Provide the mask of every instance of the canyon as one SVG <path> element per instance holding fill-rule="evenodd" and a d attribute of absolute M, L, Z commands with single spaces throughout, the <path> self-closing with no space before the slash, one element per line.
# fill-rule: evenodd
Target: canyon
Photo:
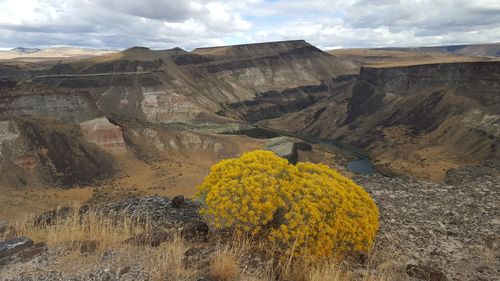
<path fill-rule="evenodd" d="M 47 169 L 48 162 L 40 160 L 39 151 L 52 151 L 44 145 L 27 143 L 50 143 L 46 135 L 31 135 L 19 128 L 20 122 L 30 122 L 33 127 L 49 125 L 68 141 L 67 147 L 81 146 L 77 138 L 96 151 L 101 150 L 113 159 L 127 155 L 142 161 L 177 154 L 182 145 L 209 153 L 212 162 L 244 151 L 242 143 L 265 145 L 263 127 L 289 133 L 312 142 L 319 140 L 335 141 L 355 148 L 366 158 L 371 158 L 378 171 L 387 175 L 409 176 L 438 182 L 443 181 L 447 171 L 469 164 L 479 164 L 499 157 L 499 99 L 500 63 L 491 51 L 496 45 L 457 48 L 405 49 L 348 49 L 325 52 L 301 40 L 219 47 L 199 48 L 190 52 L 180 49 L 156 50 L 140 47 L 65 61 L 47 61 L 28 64 L 12 59 L 2 65 L 0 73 L 0 110 L 5 128 L 10 129 L 2 138 L 2 149 L 19 152 L 2 155 L 2 171 L 16 167 L 32 175 L 29 180 L 20 175 L 11 185 L 30 184 L 69 186 L 100 180 L 100 174 L 89 173 L 86 179 L 63 184 L 38 169 Z M 339 150 L 319 153 L 337 155 L 338 161 L 332 164 L 345 170 L 346 161 L 360 157 Z M 70 165 L 63 170 L 51 164 L 51 169 L 60 174 L 75 174 L 77 168 Z M 183 139 L 163 137 L 173 131 L 184 133 Z M 93 153 L 84 150 L 82 161 L 93 161 Z M 262 133 L 248 137 L 244 133 L 252 130 Z M 103 162 L 102 170 L 115 170 L 107 167 L 111 160 Z M 16 165 L 25 162 L 42 164 Z M 24 53 L 35 54 L 41 52 L 35 50 Z M 470 51 L 475 48 L 489 52 Z M 226 149 L 232 142 L 234 149 Z M 73 126 L 67 131 L 61 128 Z"/>
<path fill-rule="evenodd" d="M 411 48 L 347 49 L 324 51 L 302 40 L 294 40 L 229 46 L 200 48 L 188 51 L 178 48 L 163 50 L 135 47 L 118 52 L 62 50 L 62 55 L 52 55 L 58 50 L 46 51 L 47 57 L 40 55 L 40 50 L 17 50 L 0 60 L 0 190 L 0 218 L 14 221 L 24 215 L 24 207 L 38 213 L 48 211 L 68 201 L 99 206 L 143 196 L 170 197 L 177 195 L 191 196 L 216 162 L 256 149 L 268 149 L 294 163 L 304 161 L 327 164 L 365 187 L 381 207 L 381 251 L 391 249 L 399 267 L 418 262 L 440 268 L 455 280 L 472 280 L 478 273 L 485 281 L 499 273 L 494 265 L 480 272 L 462 258 L 458 263 L 453 257 L 460 255 L 486 263 L 487 259 L 474 254 L 477 249 L 497 250 L 498 235 L 497 205 L 500 159 L 500 44 L 491 44 L 454 47 Z M 444 219 L 438 213 L 442 209 L 467 212 L 466 219 L 477 222 L 479 230 L 469 231 L 467 223 L 459 221 L 460 214 L 451 213 Z M 490 194 L 488 201 L 477 194 Z M 423 245 L 435 238 L 437 242 Z M 410 236 L 411 244 L 403 240 Z"/>

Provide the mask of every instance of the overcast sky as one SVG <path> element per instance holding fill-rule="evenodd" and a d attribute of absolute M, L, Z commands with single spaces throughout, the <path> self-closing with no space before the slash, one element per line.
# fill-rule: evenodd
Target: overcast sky
<path fill-rule="evenodd" d="M 145 46 L 156 49 L 164 49 L 178 46 L 190 50 L 196 47 L 295 39 L 303 39 L 323 49 L 345 47 L 418 46 L 448 44 L 500 42 L 500 0 L 382 0 L 378 1 L 360 0 L 238 0 L 231 1 L 187 0 L 0 0 L 0 48 L 25 47 L 46 47 L 58 45 L 98 48 L 121 49 L 133 46 Z"/>

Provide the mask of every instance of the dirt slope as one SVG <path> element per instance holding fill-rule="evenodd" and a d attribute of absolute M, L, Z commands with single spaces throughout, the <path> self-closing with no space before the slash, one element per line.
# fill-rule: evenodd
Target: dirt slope
<path fill-rule="evenodd" d="M 302 111 L 272 120 L 267 124 L 280 129 L 293 131 L 312 136 L 338 139 L 368 150 L 382 170 L 390 170 L 436 181 L 443 180 L 446 170 L 468 163 L 477 163 L 489 158 L 499 157 L 500 121 L 500 97 L 499 92 L 500 62 L 476 62 L 470 63 L 436 64 L 407 67 L 381 68 L 362 68 L 359 79 L 347 83 L 332 96 Z"/>

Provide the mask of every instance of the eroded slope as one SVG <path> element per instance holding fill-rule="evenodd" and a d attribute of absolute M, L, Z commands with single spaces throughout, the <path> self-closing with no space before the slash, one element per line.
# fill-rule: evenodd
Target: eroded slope
<path fill-rule="evenodd" d="M 270 121 L 268 125 L 284 130 L 289 130 L 316 137 L 337 139 L 365 149 L 378 161 L 378 167 L 438 181 L 443 179 L 446 170 L 468 163 L 477 163 L 489 158 L 499 157 L 500 121 L 500 62 L 475 62 L 470 63 L 435 64 L 406 67 L 382 68 L 362 68 L 359 79 L 339 90 L 332 96 L 300 112 L 292 114 Z"/>

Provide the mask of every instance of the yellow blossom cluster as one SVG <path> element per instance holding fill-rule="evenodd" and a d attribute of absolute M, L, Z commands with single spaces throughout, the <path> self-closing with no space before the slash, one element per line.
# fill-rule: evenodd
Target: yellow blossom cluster
<path fill-rule="evenodd" d="M 368 251 L 372 246 L 378 227 L 378 209 L 369 194 L 353 182 L 325 165 L 308 163 L 289 164 L 286 160 L 269 151 L 257 150 L 243 154 L 240 158 L 223 160 L 213 166 L 210 173 L 198 188 L 198 196 L 204 203 L 201 213 L 210 220 L 216 228 L 233 228 L 239 233 L 262 234 L 287 251 L 321 257 L 342 254 L 349 251 Z"/>

